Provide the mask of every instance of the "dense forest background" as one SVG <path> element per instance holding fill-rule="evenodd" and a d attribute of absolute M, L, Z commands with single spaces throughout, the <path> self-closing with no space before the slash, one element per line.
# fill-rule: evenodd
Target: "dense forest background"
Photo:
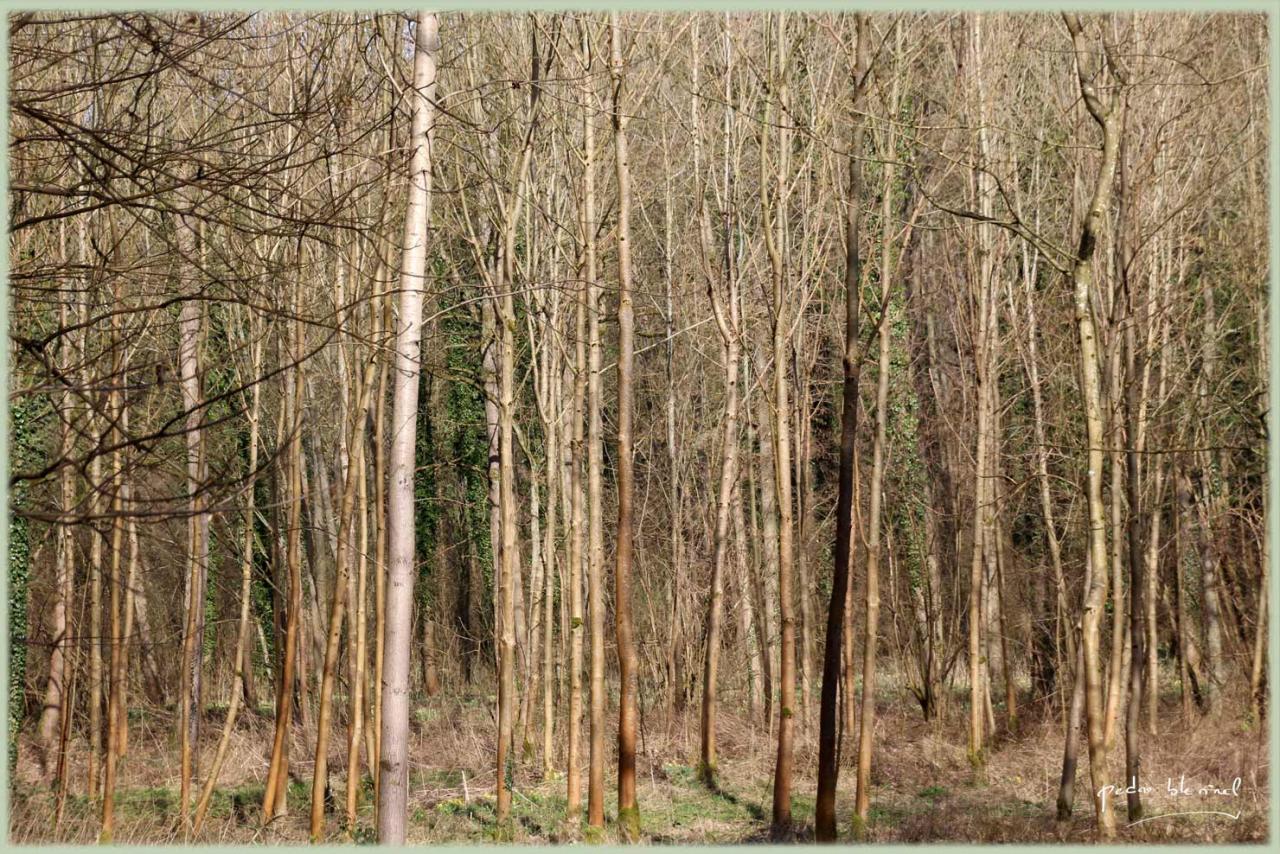
<path fill-rule="evenodd" d="M 1264 16 L 1237 14 L 392 14 L 39 14 L 9 15 L 9 585 L 11 837 L 22 841 L 570 840 L 730 841 L 850 837 L 887 841 L 1246 840 L 1267 838 L 1267 531 L 1268 33 Z M 1175 798 L 1164 785 L 1182 774 L 1199 794 Z M 1220 814 L 1141 821 L 1183 809 Z"/>

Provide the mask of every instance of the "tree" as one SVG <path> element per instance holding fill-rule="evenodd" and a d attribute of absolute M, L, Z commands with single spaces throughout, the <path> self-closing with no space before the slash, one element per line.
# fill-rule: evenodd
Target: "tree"
<path fill-rule="evenodd" d="M 432 135 L 435 109 L 436 55 L 440 48 L 437 16 L 430 12 L 419 12 L 415 23 L 413 84 L 410 99 L 412 118 L 409 204 L 406 211 L 400 281 L 401 290 L 395 336 L 396 358 L 391 429 L 389 508 L 387 520 L 389 586 L 386 598 L 385 649 L 382 678 L 386 695 L 382 705 L 378 815 L 378 842 L 385 844 L 404 844 L 407 813 L 408 761 L 408 690 L 412 603 L 415 574 L 413 479 L 419 369 L 421 362 L 421 326 L 430 220 L 432 175 Z"/>
<path fill-rule="evenodd" d="M 634 319 L 631 294 L 632 280 L 630 234 L 630 168 L 623 100 L 625 80 L 619 14 L 613 11 L 610 19 L 612 104 L 618 207 L 617 237 L 619 281 L 618 312 L 619 333 L 618 380 L 618 448 L 617 452 L 618 512 L 614 601 L 620 684 L 618 738 L 618 820 L 624 840 L 638 843 L 640 836 L 640 818 L 636 797 L 635 765 L 637 698 L 637 659 L 631 613 L 633 454 L 633 397 Z"/>
<path fill-rule="evenodd" d="M 852 106 L 854 120 L 848 165 L 848 184 L 845 225 L 844 328 L 842 370 L 843 375 L 839 479 L 831 598 L 827 616 L 820 711 L 818 790 L 815 806 L 815 837 L 822 843 L 836 840 L 835 800 L 839 769 L 837 758 L 837 692 L 839 687 L 846 599 L 849 591 L 849 572 L 852 559 L 855 446 L 860 375 L 863 354 L 859 338 L 862 266 L 860 246 L 861 211 L 863 192 L 860 154 L 865 146 L 865 122 L 861 110 L 871 66 L 871 48 L 866 15 L 855 16 L 856 46 Z"/>
<path fill-rule="evenodd" d="M 1109 839 L 1115 835 L 1114 820 L 1105 799 L 1107 752 L 1103 735 L 1099 625 L 1106 595 L 1107 544 L 1102 493 L 1104 428 L 1101 401 L 1096 336 L 1091 299 L 1094 254 L 1107 217 L 1116 170 L 1125 101 L 1124 92 L 1113 95 L 1107 104 L 1098 90 L 1100 66 L 1087 45 L 1079 17 L 1065 13 L 1064 20 L 1072 38 L 1080 92 L 1090 114 L 1102 132 L 1102 158 L 1090 204 L 1082 224 L 1079 243 L 1071 273 L 1088 444 L 1087 502 L 1090 535 L 1088 545 L 1093 574 L 1083 602 L 1082 658 L 1091 778 L 1099 836 Z M 1125 76 L 1108 49 L 1107 67 L 1124 85 Z"/>

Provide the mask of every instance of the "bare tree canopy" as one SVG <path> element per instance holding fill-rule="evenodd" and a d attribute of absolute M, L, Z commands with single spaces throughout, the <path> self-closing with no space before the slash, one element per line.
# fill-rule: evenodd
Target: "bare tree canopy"
<path fill-rule="evenodd" d="M 748 12 L 683 13 L 31 12 L 9 14 L 9 837 L 23 843 L 575 842 L 1244 842 L 1269 838 L 1268 241 L 1270 36 L 1265 15 L 1205 11 L 1088 14 Z"/>

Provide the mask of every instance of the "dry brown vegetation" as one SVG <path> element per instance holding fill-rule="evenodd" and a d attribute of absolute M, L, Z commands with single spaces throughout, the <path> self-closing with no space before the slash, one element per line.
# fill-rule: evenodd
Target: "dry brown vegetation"
<path fill-rule="evenodd" d="M 1016 736 L 998 735 L 990 753 L 987 785 L 975 786 L 962 739 L 963 690 L 955 690 L 947 715 L 926 724 L 894 677 L 886 673 L 878 716 L 878 759 L 871 778 L 878 794 L 871 815 L 869 841 L 887 843 L 936 842 L 1029 843 L 1091 841 L 1093 817 L 1082 809 L 1067 823 L 1054 820 L 1054 805 L 1061 762 L 1061 733 L 1058 718 L 1031 707 Z M 1242 723 L 1239 715 L 1182 722 L 1175 683 L 1162 696 L 1161 713 L 1165 728 L 1143 761 L 1156 792 L 1150 799 L 1150 814 L 1208 810 L 1239 814 L 1239 819 L 1204 814 L 1157 818 L 1130 829 L 1120 817 L 1119 841 L 1136 843 L 1261 842 L 1268 838 L 1269 773 L 1265 731 Z M 695 844 L 767 841 L 773 738 L 730 705 L 724 710 L 720 791 L 710 792 L 696 778 L 698 744 L 696 716 L 642 731 L 637 773 L 644 840 L 653 843 Z M 498 838 L 494 807 L 492 695 L 415 697 L 411 732 L 408 842 L 491 842 Z M 290 781 L 289 813 L 262 829 L 256 816 L 267 764 L 261 747 L 270 737 L 270 717 L 261 713 L 244 715 L 237 727 L 203 842 L 232 843 L 303 843 L 308 835 L 309 765 L 299 762 L 299 778 Z M 131 740 L 137 752 L 122 776 L 117 835 L 119 843 L 177 843 L 176 776 L 171 760 L 172 715 L 144 712 L 131 722 Z M 98 816 L 84 797 L 74 797 L 56 831 L 49 824 L 52 793 L 40 786 L 29 739 L 23 746 L 12 798 L 12 841 L 19 844 L 48 843 L 92 844 L 98 836 Z M 563 776 L 545 779 L 531 769 L 517 775 L 513 797 L 514 843 L 556 844 L 583 836 L 565 832 Z M 812 841 L 816 742 L 798 739 L 795 809 L 797 841 Z M 361 840 L 371 839 L 371 782 L 366 778 L 361 807 Z M 341 804 L 345 759 L 336 751 L 330 758 L 335 798 Z M 1238 797 L 1198 793 L 1199 786 L 1222 783 L 1228 789 L 1236 777 L 1242 778 Z M 1173 797 L 1164 794 L 1166 778 L 1184 776 L 1192 795 Z M 852 815 L 853 793 L 843 792 L 837 805 L 840 816 Z M 215 731 L 224 711 L 206 713 L 206 733 Z M 616 801 L 606 799 L 606 813 L 611 825 Z M 1242 697 L 1231 697 L 1227 705 L 1238 710 Z M 608 831 L 599 840 L 618 842 Z"/>

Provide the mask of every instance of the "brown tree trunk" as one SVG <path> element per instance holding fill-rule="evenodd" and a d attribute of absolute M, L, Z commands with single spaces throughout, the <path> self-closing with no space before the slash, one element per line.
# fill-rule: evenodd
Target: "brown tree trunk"
<path fill-rule="evenodd" d="M 762 221 L 769 256 L 772 283 L 774 388 L 774 462 L 778 507 L 778 568 L 781 627 L 781 651 L 778 744 L 773 793 L 772 832 L 775 839 L 791 833 L 791 790 L 792 782 L 796 647 L 793 582 L 793 542 L 789 385 L 787 376 L 789 323 L 785 307 L 786 296 L 786 196 L 790 135 L 785 122 L 778 127 L 777 161 L 771 176 L 767 151 L 772 112 L 785 113 L 788 107 L 786 79 L 788 68 L 784 13 L 779 13 L 774 29 L 775 46 L 769 73 L 770 84 L 761 134 L 760 174 Z M 772 199 L 768 185 L 773 182 Z"/>
<path fill-rule="evenodd" d="M 349 415 L 350 425 L 343 425 L 343 430 L 349 430 L 348 447 L 354 450 L 354 458 L 349 461 L 344 479 L 339 509 L 335 575 L 322 668 L 317 726 L 317 733 L 311 792 L 310 819 L 310 839 L 314 844 L 323 837 L 326 793 L 329 789 L 328 770 L 328 750 L 331 728 L 333 686 L 337 675 L 338 656 L 349 585 L 349 557 L 353 550 L 347 545 L 352 536 L 357 488 L 364 477 L 364 457 L 366 443 L 361 439 L 368 416 L 367 406 L 376 368 L 376 351 L 372 351 L 356 387 L 354 408 Z"/>
<path fill-rule="evenodd" d="M 618 12 L 612 12 L 610 22 L 611 50 L 612 109 L 618 194 L 617 235 L 619 278 L 618 322 L 619 326 L 618 385 L 618 432 L 617 473 L 618 514 L 614 601 L 619 669 L 618 780 L 618 820 L 622 840 L 637 843 L 640 837 L 640 818 L 636 797 L 636 768 L 637 660 L 631 610 L 633 460 L 632 455 L 634 324 L 631 290 L 632 284 L 630 233 L 630 167 L 622 99 L 624 82 L 621 33 Z"/>

